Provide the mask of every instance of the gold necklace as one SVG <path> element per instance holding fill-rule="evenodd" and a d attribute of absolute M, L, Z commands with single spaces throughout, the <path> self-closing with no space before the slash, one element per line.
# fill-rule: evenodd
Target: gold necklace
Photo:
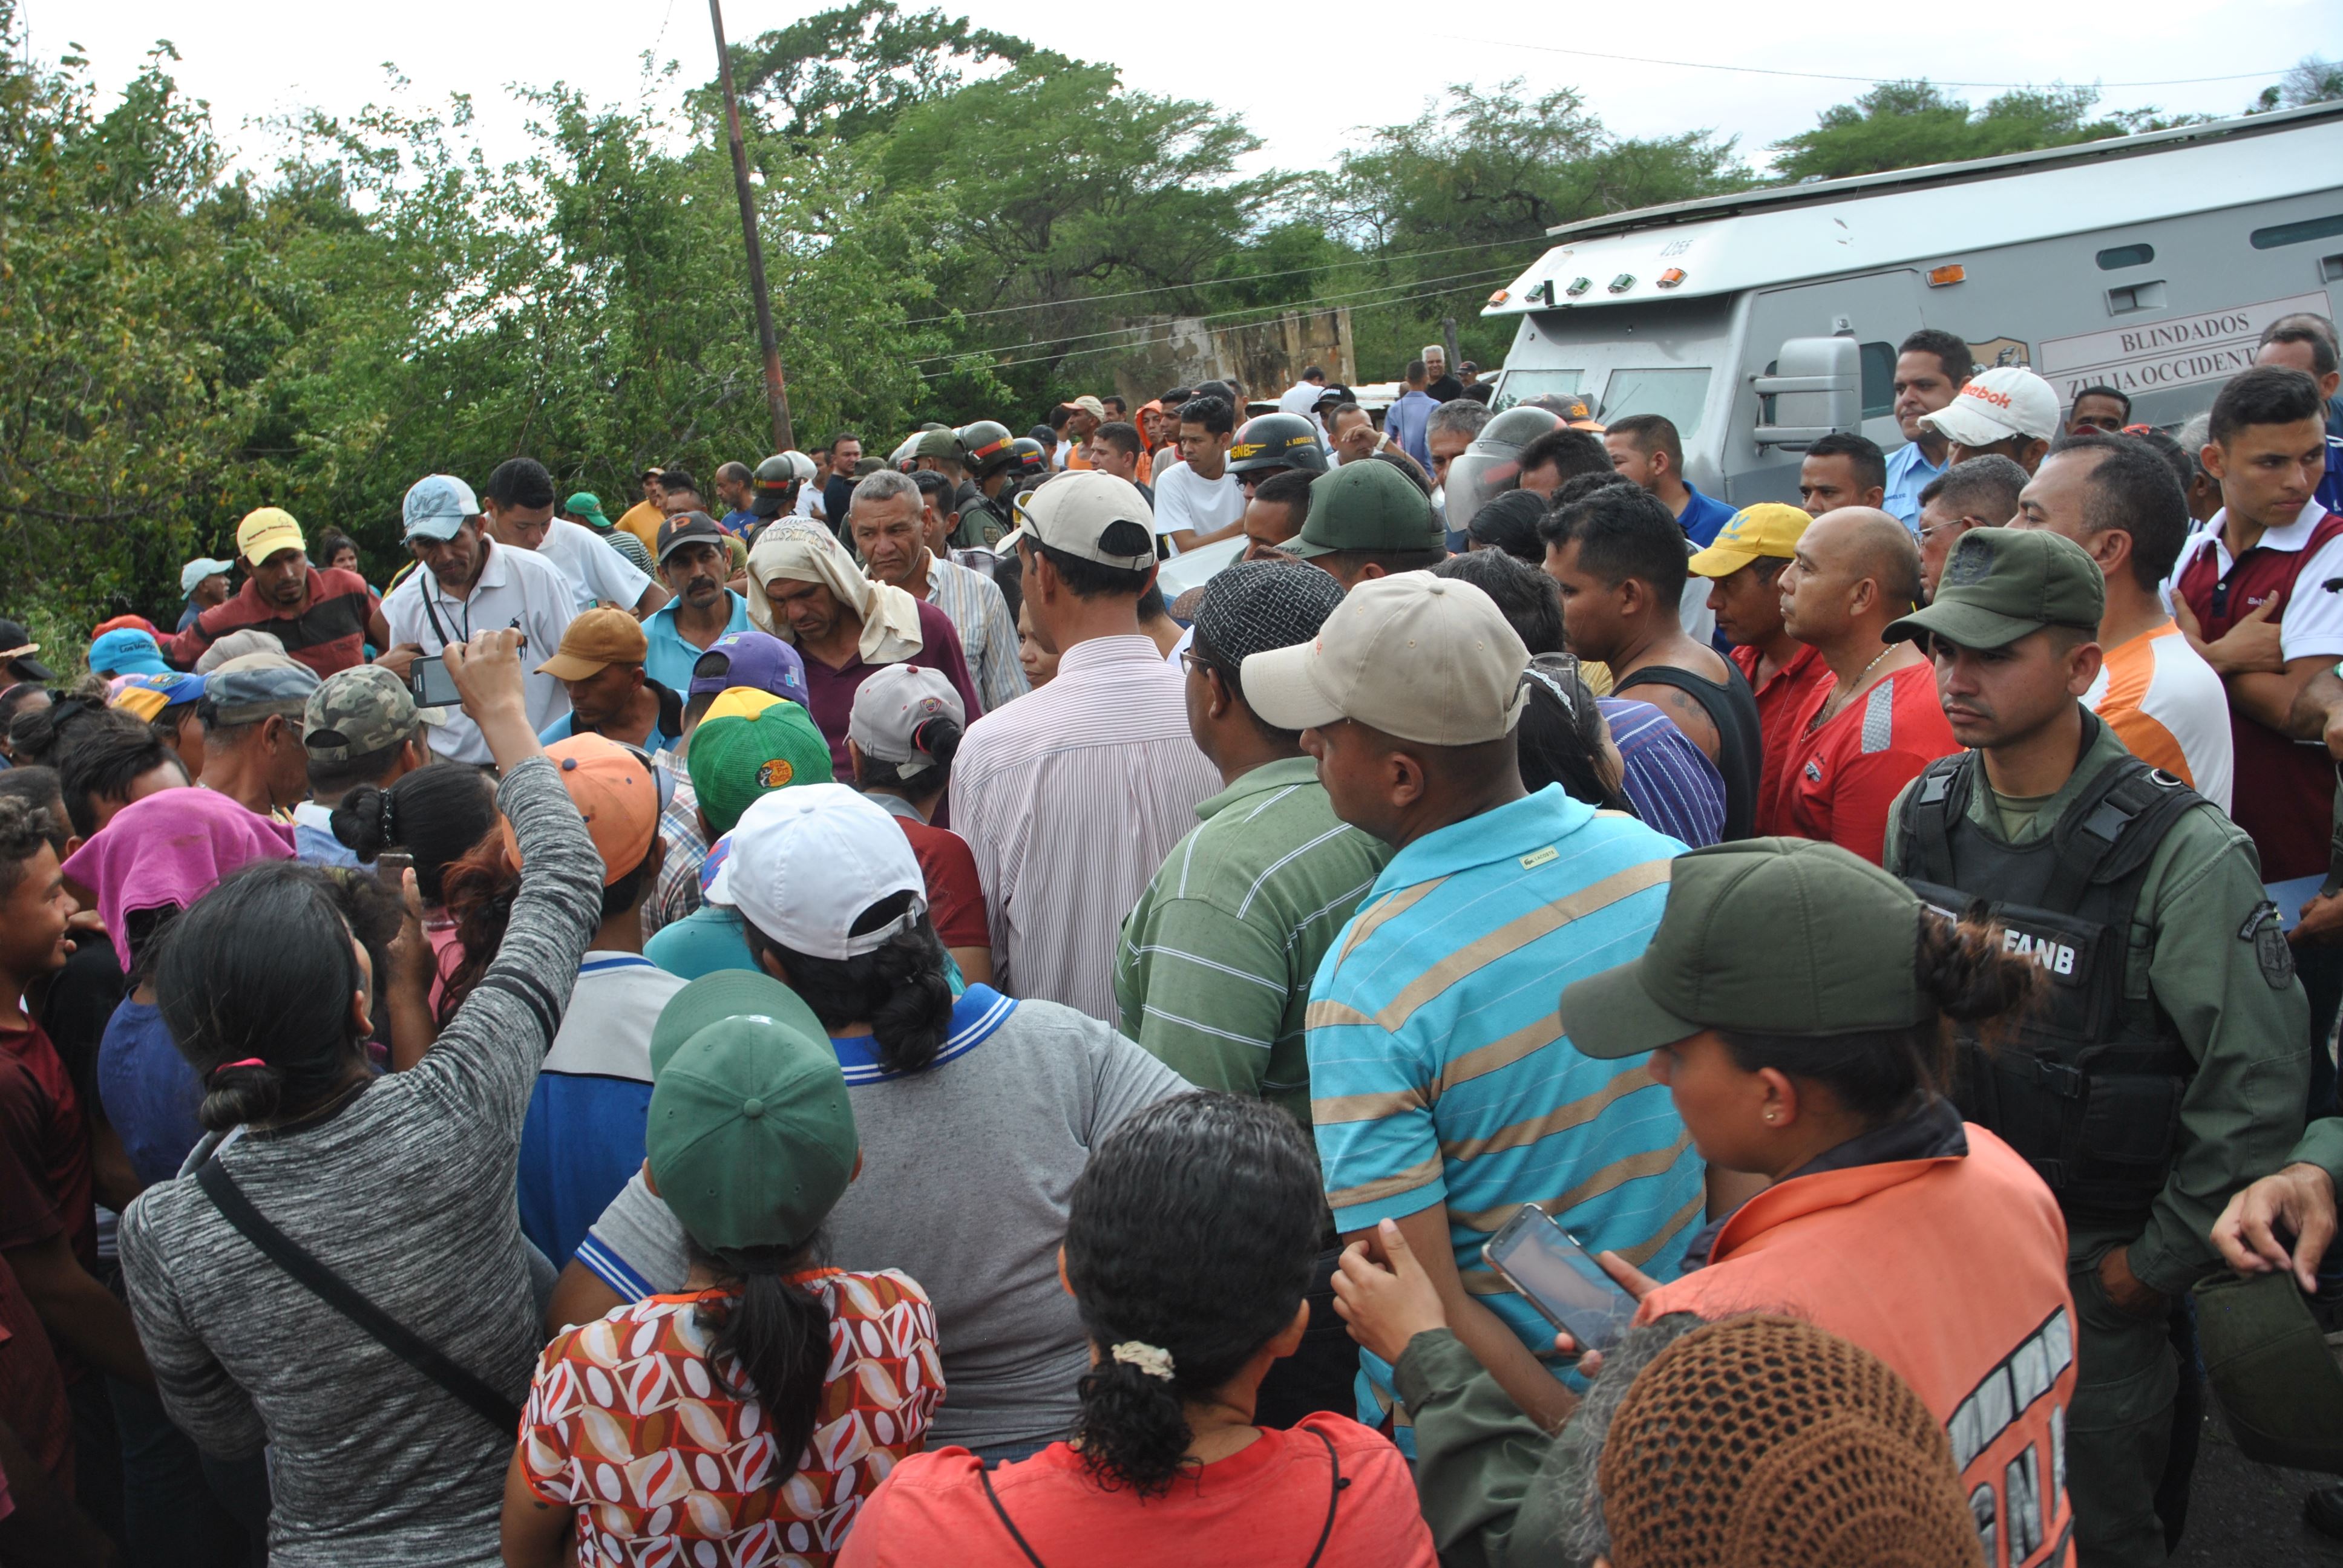
<path fill-rule="evenodd" d="M 1875 667 L 1897 648 L 1897 644 L 1889 644 L 1863 668 L 1854 683 L 1845 683 L 1832 694 L 1809 727 L 1809 733 L 1822 727 L 1844 709 Z"/>

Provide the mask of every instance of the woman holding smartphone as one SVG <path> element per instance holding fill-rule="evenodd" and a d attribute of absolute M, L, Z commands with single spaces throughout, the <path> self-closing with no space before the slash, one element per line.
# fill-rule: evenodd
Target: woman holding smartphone
<path fill-rule="evenodd" d="M 1871 1351 L 1903 1376 L 1946 1426 L 1979 1527 L 2015 1566 L 2064 1559 L 2071 1517 L 2064 1490 L 2066 1413 L 2077 1382 L 2064 1227 L 2053 1197 L 2029 1166 L 1990 1131 L 1965 1124 L 1947 1099 L 1954 1020 L 1990 1028 L 2025 1005 L 2039 976 L 2031 960 L 2005 955 L 1996 930 L 1945 917 L 1885 872 L 1832 845 L 1775 838 L 1717 845 L 1676 859 L 1665 913 L 1642 957 L 1564 990 L 1559 1013 L 1574 1046 L 1591 1057 L 1617 1060 L 1644 1054 L 1710 1165 L 1764 1178 L 1768 1186 L 1693 1239 L 1682 1278 L 1660 1287 L 1613 1253 L 1601 1264 L 1636 1303 L 1639 1327 L 1681 1312 L 1712 1321 L 1752 1311 L 1794 1313 Z M 1444 1556 L 1462 1542 L 1515 1565 L 1562 1562 L 1554 1500 L 1590 1455 L 1548 1437 L 1513 1410 L 1442 1322 L 1438 1301 L 1399 1238 L 1382 1236 L 1396 1271 L 1381 1270 L 1354 1247 L 1336 1282 L 1339 1307 L 1367 1348 L 1396 1359 L 1395 1385 L 1414 1423 L 1424 1509 Z"/>

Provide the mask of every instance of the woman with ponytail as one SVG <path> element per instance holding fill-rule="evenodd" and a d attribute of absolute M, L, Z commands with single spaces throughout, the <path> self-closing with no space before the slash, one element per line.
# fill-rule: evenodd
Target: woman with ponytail
<path fill-rule="evenodd" d="M 847 749 L 855 783 L 866 796 L 896 818 L 914 850 L 925 879 L 931 921 L 968 982 L 990 984 L 993 972 L 989 916 L 972 849 L 957 834 L 930 823 L 946 800 L 951 769 L 967 719 L 960 696 L 941 672 L 907 664 L 882 666 L 858 689 L 850 718 Z"/>
<path fill-rule="evenodd" d="M 273 1499 L 267 1556 L 279 1568 L 494 1565 L 500 1490 L 541 1322 L 514 1205 L 516 1160 L 530 1091 L 601 904 L 601 860 L 527 719 L 518 634 L 502 630 L 447 648 L 447 668 L 504 774 L 498 798 L 525 857 L 520 888 L 498 959 L 417 1066 L 378 1076 L 365 1047 L 385 991 L 399 987 L 402 1007 L 419 1009 L 431 970 L 408 941 L 384 977 L 323 871 L 292 863 L 246 866 L 187 907 L 160 937 L 151 971 L 157 1009 L 205 1091 L 196 1116 L 207 1133 L 183 1176 L 149 1186 L 121 1217 L 119 1248 L 129 1302 L 168 1414 L 206 1454 L 236 1460 L 268 1450 Z M 408 1360 L 401 1333 L 437 1352 L 427 1372 Z"/>
<path fill-rule="evenodd" d="M 1434 1559 L 1404 1461 L 1388 1439 L 1342 1415 L 1318 1412 L 1283 1431 L 1254 1424 L 1257 1390 L 1272 1364 L 1301 1344 L 1323 1206 L 1316 1155 L 1291 1117 L 1257 1101 L 1191 1091 L 1141 1111 L 1101 1144 L 1075 1187 L 1059 1262 L 1087 1338 L 1090 1370 L 1079 1380 L 1079 1412 L 1071 1436 L 1025 1461 L 988 1469 L 977 1456 L 952 1447 L 904 1462 L 867 1504 L 840 1561 L 842 1568 L 920 1568 L 946 1561 L 964 1568 L 1178 1568 L 1204 1563 L 1281 1564 L 1281 1568 L 1431 1568 Z"/>
<path fill-rule="evenodd" d="M 1991 1562 L 2063 1561 L 2071 1521 L 2061 1460 L 2077 1377 L 2075 1321 L 2059 1208 L 2036 1171 L 1989 1130 L 1965 1123 L 1949 1101 L 1956 1030 L 1986 1050 L 2033 1000 L 2042 974 L 2033 959 L 2009 954 L 1998 928 L 1929 907 L 1892 876 L 1835 845 L 1761 838 L 1697 849 L 1674 859 L 1665 912 L 1641 958 L 1567 987 L 1558 1004 L 1570 1043 L 1591 1058 L 1649 1062 L 1711 1170 L 1738 1173 L 1760 1190 L 1694 1235 L 1679 1278 L 1660 1287 L 1614 1252 L 1599 1258 L 1644 1326 L 1677 1312 L 1712 1321 L 1755 1310 L 1796 1316 L 1872 1352 L 1906 1381 L 1946 1429 Z M 1395 1385 L 1414 1431 L 1424 1512 L 1444 1553 L 1530 1568 L 1573 1562 L 1555 1539 L 1592 1457 L 1566 1426 L 1558 1442 L 1519 1413 L 1445 1325 L 1438 1297 L 1393 1224 L 1380 1231 L 1381 1264 L 1354 1246 L 1335 1282 L 1339 1307 L 1363 1345 L 1395 1362 Z"/>
<path fill-rule="evenodd" d="M 1047 1000 L 1011 999 L 979 982 L 954 999 L 915 856 L 887 812 L 842 784 L 794 785 L 759 797 L 739 819 L 708 897 L 737 910 L 760 972 L 725 970 L 699 978 L 669 1002 L 660 1025 L 692 997 L 721 997 L 739 1014 L 810 1009 L 851 1091 L 865 1169 L 828 1223 L 831 1260 L 848 1270 L 901 1268 L 929 1287 L 942 1330 L 948 1397 L 935 1418 L 934 1441 L 962 1444 L 992 1459 L 1022 1458 L 1067 1433 L 1077 1417 L 1074 1386 L 1087 1360 L 1083 1328 L 1059 1282 L 1055 1258 L 1072 1188 L 1097 1142 L 1132 1112 L 1186 1087 L 1171 1070 L 1105 1023 Z M 622 1301 L 680 1289 L 691 1264 L 681 1222 L 638 1175 L 602 1212 L 563 1274 L 550 1308 L 553 1327 L 586 1322 Z"/>
<path fill-rule="evenodd" d="M 349 789 L 330 815 L 333 836 L 364 865 L 375 866 L 384 852 L 401 851 L 409 856 L 422 908 L 422 928 L 433 950 L 436 970 L 431 1002 L 436 1014 L 444 996 L 444 983 L 461 958 L 456 920 L 447 911 L 446 877 L 453 865 L 490 838 L 498 820 L 495 781 L 478 769 L 458 763 L 436 763 L 414 769 L 386 789 L 368 782 Z"/>
<path fill-rule="evenodd" d="M 737 996 L 701 981 L 669 1005 L 652 1035 L 646 1171 L 685 1236 L 689 1269 L 678 1292 L 633 1302 L 556 1336 L 541 1355 L 508 1475 L 502 1521 L 504 1562 L 512 1568 L 553 1568 L 567 1563 L 723 1563 L 742 1568 L 827 1565 L 859 1511 L 890 1469 L 921 1447 L 943 1386 L 932 1308 L 916 1282 L 893 1270 L 850 1273 L 820 1266 L 820 1231 L 860 1169 L 857 1130 L 845 1080 L 820 1020 L 786 992 L 743 1010 Z"/>

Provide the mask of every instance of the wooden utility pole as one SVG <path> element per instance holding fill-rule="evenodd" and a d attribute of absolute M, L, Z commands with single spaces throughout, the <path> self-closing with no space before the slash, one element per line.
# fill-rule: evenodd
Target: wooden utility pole
<path fill-rule="evenodd" d="M 745 241 L 749 284 L 760 341 L 775 451 L 794 449 L 793 431 L 759 240 L 753 190 L 749 176 L 719 0 L 708 0 L 719 67 L 719 80 Z"/>
<path fill-rule="evenodd" d="M 1446 317 L 1442 319 L 1443 340 L 1447 357 L 1447 373 L 1453 376 L 1462 363 L 1458 341 L 1457 320 L 1453 317 Z"/>

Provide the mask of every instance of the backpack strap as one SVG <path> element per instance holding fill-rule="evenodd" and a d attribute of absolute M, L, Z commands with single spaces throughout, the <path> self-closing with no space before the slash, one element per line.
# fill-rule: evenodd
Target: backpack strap
<path fill-rule="evenodd" d="M 522 1415 L 519 1407 L 383 1312 L 260 1214 L 215 1156 L 197 1170 L 196 1182 L 231 1225 L 294 1279 L 508 1437 L 518 1432 Z"/>
<path fill-rule="evenodd" d="M 1338 1455 L 1331 1440 L 1323 1432 L 1313 1428 L 1312 1432 L 1326 1448 L 1332 1473 L 1327 1513 L 1317 1543 L 1304 1568 L 1316 1568 L 1330 1541 L 1341 1494 L 1352 1484 L 1351 1480 L 1342 1475 Z"/>
<path fill-rule="evenodd" d="M 1946 886 L 1953 885 L 1954 872 L 1949 842 L 1949 825 L 1966 810 L 1970 791 L 1967 770 L 1973 754 L 1965 751 L 1933 759 L 1919 775 L 1901 822 L 1903 875 Z"/>
<path fill-rule="evenodd" d="M 2044 908 L 2072 913 L 2087 888 L 2123 879 L 2146 863 L 2174 821 L 2203 799 L 2171 775 L 2163 773 L 2129 755 L 2109 762 L 2085 789 L 2053 833 L 2058 863 L 2042 900 Z"/>
<path fill-rule="evenodd" d="M 1041 1559 L 1019 1531 L 1007 1513 L 991 1483 L 988 1468 L 980 1464 L 980 1478 L 987 1499 L 1008 1534 L 1033 1568 L 1046 1568 Z"/>

